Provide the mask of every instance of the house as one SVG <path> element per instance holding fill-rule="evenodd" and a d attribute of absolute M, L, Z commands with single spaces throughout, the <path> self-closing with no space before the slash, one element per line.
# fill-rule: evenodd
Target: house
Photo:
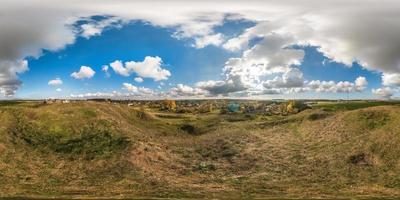
<path fill-rule="evenodd" d="M 239 112 L 240 108 L 240 105 L 236 103 L 229 103 L 227 107 L 228 111 L 232 113 L 237 112 Z"/>

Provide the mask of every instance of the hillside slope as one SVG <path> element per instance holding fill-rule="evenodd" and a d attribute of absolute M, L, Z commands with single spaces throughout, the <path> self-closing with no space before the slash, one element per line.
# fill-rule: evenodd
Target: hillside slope
<path fill-rule="evenodd" d="M 160 113 L 154 111 L 129 107 L 125 105 L 88 102 L 45 105 L 34 103 L 19 103 L 0 106 L 0 194 L 4 196 L 77 197 L 123 196 L 128 197 L 298 197 L 400 196 L 400 106 L 381 106 L 348 111 L 325 111 L 321 109 L 307 110 L 295 115 L 285 117 L 245 116 L 240 114 L 224 115 L 213 113 L 196 115 Z"/>

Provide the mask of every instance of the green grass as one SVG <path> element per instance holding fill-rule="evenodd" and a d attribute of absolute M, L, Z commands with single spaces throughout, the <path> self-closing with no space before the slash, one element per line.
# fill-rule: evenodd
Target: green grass
<path fill-rule="evenodd" d="M 124 151 L 128 147 L 130 143 L 126 137 L 112 133 L 112 131 L 108 124 L 100 120 L 92 123 L 83 127 L 75 128 L 74 129 L 67 127 L 55 129 L 48 126 L 40 126 L 44 123 L 34 123 L 34 121 L 30 121 L 24 117 L 21 113 L 15 113 L 16 121 L 14 127 L 11 131 L 14 138 L 15 142 L 21 141 L 36 150 L 45 151 L 52 153 L 60 154 L 69 158 L 76 159 L 83 156 L 86 159 L 93 159 L 99 156 L 106 156 L 116 152 Z"/>

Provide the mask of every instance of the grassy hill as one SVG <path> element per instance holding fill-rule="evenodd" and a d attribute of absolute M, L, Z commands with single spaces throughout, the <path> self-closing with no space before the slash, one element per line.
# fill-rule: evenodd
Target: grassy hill
<path fill-rule="evenodd" d="M 330 110 L 321 106 L 291 116 L 274 116 L 208 113 L 200 114 L 186 114 L 164 113 L 149 109 L 130 107 L 126 105 L 90 102 L 82 102 L 46 105 L 35 102 L 6 102 L 0 104 L 0 194 L 5 197 L 25 196 L 36 197 L 181 197 L 201 198 L 208 197 L 233 198 L 254 198 L 351 197 L 373 197 L 377 196 L 394 197 L 400 195 L 400 105 L 387 105 L 359 106 L 348 109 L 329 105 Z"/>

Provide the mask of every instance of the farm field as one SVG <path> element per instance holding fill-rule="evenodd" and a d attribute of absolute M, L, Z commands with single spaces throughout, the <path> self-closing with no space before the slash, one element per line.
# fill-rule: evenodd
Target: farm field
<path fill-rule="evenodd" d="M 195 104 L 178 102 L 174 111 L 139 103 L 129 104 L 122 102 L 113 103 L 109 102 L 81 101 L 49 104 L 37 101 L 9 101 L 0 103 L 0 196 L 7 198 L 20 197 L 47 198 L 225 198 L 353 198 L 396 197 L 400 195 L 400 104 L 396 102 L 371 102 L 365 101 L 343 102 L 317 102 L 306 109 L 291 113 L 268 114 L 252 111 L 223 112 L 229 101 L 217 100 L 212 103 L 219 105 L 205 112 L 192 112 L 179 110 L 182 105 Z M 239 101 L 240 107 L 254 102 Z M 262 105 L 273 104 L 269 102 Z"/>

